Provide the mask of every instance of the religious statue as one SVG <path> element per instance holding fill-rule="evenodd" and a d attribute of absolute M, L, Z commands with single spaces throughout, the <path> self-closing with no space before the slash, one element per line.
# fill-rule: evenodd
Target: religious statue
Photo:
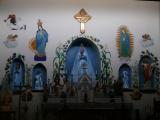
<path fill-rule="evenodd" d="M 149 63 L 145 63 L 144 61 L 143 65 L 143 69 L 144 81 L 144 85 L 146 89 L 148 87 L 151 80 L 151 79 L 153 72 L 152 73 L 153 69 L 153 64 Z"/>
<path fill-rule="evenodd" d="M 44 89 L 43 88 L 43 84 L 42 77 L 42 73 L 41 72 L 39 73 L 35 76 L 35 89 L 38 90 Z"/>
<path fill-rule="evenodd" d="M 119 76 L 123 82 L 123 88 L 130 88 L 131 86 L 131 76 L 132 72 L 130 67 L 126 64 L 124 64 L 120 67 L 119 72 Z"/>
<path fill-rule="evenodd" d="M 38 28 L 36 36 L 36 50 L 37 52 L 35 56 L 35 60 L 38 61 L 42 61 L 40 60 L 45 61 L 46 59 L 46 53 L 45 52 L 46 44 L 48 41 L 48 34 L 46 30 L 42 27 L 42 23 L 39 19 L 37 24 L 38 26 Z"/>
<path fill-rule="evenodd" d="M 129 83 L 128 78 L 129 80 L 128 75 L 128 71 L 123 71 L 123 79 L 122 77 L 123 83 L 123 88 L 129 88 Z"/>
<path fill-rule="evenodd" d="M 20 86 L 20 85 L 22 81 L 22 67 L 20 63 L 15 63 L 15 68 L 13 74 L 14 78 L 13 76 L 14 80 L 13 83 L 14 81 L 14 86 L 17 87 L 15 86 Z"/>
<path fill-rule="evenodd" d="M 159 77 L 159 63 L 158 58 L 153 55 L 155 54 L 153 54 L 147 50 L 140 52 L 142 53 L 140 57 L 139 66 L 139 83 L 140 89 L 155 89 L 159 87 L 158 85 Z"/>
<path fill-rule="evenodd" d="M 29 43 L 29 47 L 32 51 L 33 52 L 35 53 L 34 60 L 37 61 L 46 61 L 46 54 L 45 50 L 47 42 L 48 42 L 48 35 L 47 31 L 43 28 L 41 20 L 38 20 L 37 25 L 38 25 L 38 29 L 36 35 L 36 37 L 32 38 Z"/>
<path fill-rule="evenodd" d="M 143 66 L 144 64 L 144 79 L 146 83 L 150 78 L 152 74 L 152 66 L 153 65 L 149 64 L 144 63 Z"/>
<path fill-rule="evenodd" d="M 87 66 L 87 58 L 85 54 L 84 53 L 84 47 L 82 43 L 81 42 L 80 49 L 80 54 L 79 58 L 80 62 L 80 67 L 79 65 L 80 69 L 79 73 L 80 71 L 80 75 L 82 75 L 86 72 Z"/>
<path fill-rule="evenodd" d="M 91 79 L 95 80 L 96 78 L 96 77 L 93 67 L 92 63 L 87 52 L 87 50 L 84 46 L 83 43 L 81 43 L 79 48 L 79 52 L 77 53 L 73 66 L 71 75 L 72 73 L 74 82 L 78 82 L 84 74 L 87 74 Z"/>

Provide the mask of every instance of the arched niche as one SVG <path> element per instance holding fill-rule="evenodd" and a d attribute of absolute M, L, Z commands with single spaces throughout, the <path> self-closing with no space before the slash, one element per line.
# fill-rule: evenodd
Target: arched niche
<path fill-rule="evenodd" d="M 125 64 L 122 64 L 119 69 L 119 77 L 123 82 L 123 88 L 131 88 L 132 80 L 131 82 L 132 75 L 132 71 L 129 65 Z"/>
<path fill-rule="evenodd" d="M 35 65 L 32 70 L 32 90 L 37 90 L 35 91 L 42 90 L 43 90 L 44 87 L 47 83 L 47 71 L 44 65 L 40 63 L 39 63 Z"/>
<path fill-rule="evenodd" d="M 96 76 L 97 74 L 100 75 L 101 71 L 101 64 L 100 53 L 98 48 L 90 39 L 82 37 L 79 37 L 72 41 L 72 42 L 69 46 L 66 52 L 65 67 L 65 73 L 74 81 L 71 81 L 75 83 L 79 82 L 79 81 L 83 74 L 81 74 L 80 67 L 81 61 L 86 62 L 87 66 L 85 69 L 85 71 L 87 74 L 93 81 L 96 80 Z M 82 58 L 80 57 L 81 47 L 83 43 L 84 55 L 86 57 Z"/>
<path fill-rule="evenodd" d="M 20 86 L 23 86 L 25 83 L 25 66 L 23 61 L 21 61 L 23 60 L 19 58 L 15 58 L 11 64 L 11 87 L 13 91 L 15 91 L 20 90 Z"/>
<path fill-rule="evenodd" d="M 152 66 L 154 61 L 153 61 L 152 57 L 148 56 L 150 55 L 146 55 L 142 57 L 141 58 L 139 62 L 138 68 L 139 72 L 138 70 L 139 74 L 139 85 L 140 89 L 150 89 L 154 88 L 154 71 L 153 66 Z"/>

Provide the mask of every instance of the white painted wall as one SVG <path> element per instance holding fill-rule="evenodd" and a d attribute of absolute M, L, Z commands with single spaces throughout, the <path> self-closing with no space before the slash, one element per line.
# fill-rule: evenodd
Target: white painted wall
<path fill-rule="evenodd" d="M 157 2 L 151 2 L 128 0 L 66 0 L 0 0 L 0 63 L 0 82 L 4 74 L 4 69 L 6 62 L 7 58 L 12 55 L 13 52 L 24 54 L 26 57 L 26 61 L 29 65 L 38 63 L 33 60 L 34 55 L 28 47 L 28 43 L 31 38 L 35 36 L 37 28 L 37 20 L 40 19 L 43 21 L 43 27 L 48 31 L 49 35 L 49 41 L 46 49 L 48 61 L 46 62 L 41 62 L 47 67 L 49 79 L 52 75 L 52 61 L 54 57 L 55 48 L 61 43 L 63 43 L 70 38 L 75 35 L 79 35 L 79 24 L 73 17 L 81 8 L 85 8 L 88 13 L 93 17 L 86 25 L 86 35 L 90 35 L 100 39 L 102 44 L 108 47 L 111 53 L 112 57 L 112 65 L 115 77 L 117 77 L 118 68 L 122 63 L 118 57 L 116 45 L 116 36 L 118 29 L 119 25 L 127 25 L 129 29 L 134 35 L 134 51 L 130 62 L 128 62 L 131 66 L 135 60 L 139 60 L 140 53 L 143 49 L 140 44 L 141 36 L 145 33 L 149 33 L 154 41 L 154 45 L 148 49 L 153 52 L 160 60 L 160 53 L 159 55 L 160 47 L 160 4 Z M 21 17 L 23 23 L 27 24 L 27 31 L 10 31 L 3 21 L 8 15 L 12 13 L 18 15 L 16 16 Z M 7 35 L 12 33 L 12 34 L 16 33 L 19 35 L 18 40 L 18 47 L 11 49 L 6 48 L 3 43 L 6 39 Z"/>

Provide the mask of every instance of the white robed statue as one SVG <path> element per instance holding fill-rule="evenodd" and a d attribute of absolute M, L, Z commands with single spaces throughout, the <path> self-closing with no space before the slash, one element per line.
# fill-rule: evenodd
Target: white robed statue
<path fill-rule="evenodd" d="M 42 74 L 43 73 L 38 73 L 35 77 L 35 89 L 38 90 L 42 90 L 43 88 Z"/>
<path fill-rule="evenodd" d="M 73 82 L 75 83 L 79 82 L 80 78 L 85 74 L 86 74 L 93 80 L 95 80 L 95 76 L 96 78 L 95 73 L 93 67 L 93 66 L 90 59 L 86 49 L 83 44 L 84 43 L 81 43 L 80 48 L 76 56 L 72 70 L 72 73 L 71 73 L 73 76 Z"/>

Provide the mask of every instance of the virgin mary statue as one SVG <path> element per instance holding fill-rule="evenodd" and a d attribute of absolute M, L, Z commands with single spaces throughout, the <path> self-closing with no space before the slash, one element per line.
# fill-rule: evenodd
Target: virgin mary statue
<path fill-rule="evenodd" d="M 44 28 L 43 30 L 42 24 L 43 23 L 39 20 L 37 24 L 38 26 L 38 28 L 36 36 L 36 50 L 37 52 L 35 56 L 35 60 L 38 61 L 46 61 L 46 53 L 45 52 L 46 44 L 48 41 L 48 34 L 46 30 Z"/>
<path fill-rule="evenodd" d="M 95 80 L 95 74 L 92 63 L 91 62 L 90 58 L 87 52 L 87 48 L 84 47 L 83 43 L 81 43 L 80 48 L 78 52 L 74 61 L 74 62 L 71 74 L 73 75 L 73 82 L 75 83 L 79 82 L 80 78 L 85 74 L 86 74 L 91 78 L 89 79 Z"/>

